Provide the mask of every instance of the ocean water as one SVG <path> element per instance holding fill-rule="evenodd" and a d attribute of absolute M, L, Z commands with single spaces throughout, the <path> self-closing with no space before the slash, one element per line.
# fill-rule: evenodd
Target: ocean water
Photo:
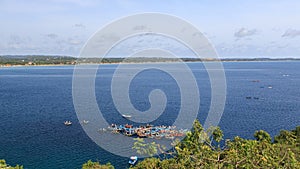
<path fill-rule="evenodd" d="M 73 66 L 44 66 L 42 67 L 22 67 L 0 68 L 0 159 L 5 159 L 10 165 L 21 164 L 27 169 L 66 168 L 80 168 L 83 163 L 90 159 L 99 161 L 103 163 L 111 162 L 117 168 L 127 168 L 127 158 L 116 156 L 104 150 L 95 143 L 86 135 L 77 119 L 72 100 L 72 84 Z M 300 70 L 299 72 L 300 62 L 225 62 L 224 65 L 227 83 L 227 97 L 225 109 L 219 124 L 224 133 L 224 138 L 232 138 L 237 135 L 246 138 L 253 138 L 253 133 L 259 129 L 267 130 L 273 137 L 282 129 L 292 129 L 300 124 Z M 151 68 L 140 73 L 132 81 L 130 87 L 130 94 L 131 102 L 137 110 L 144 111 L 150 108 L 148 96 L 152 89 L 160 89 L 165 92 L 168 101 L 164 113 L 152 123 L 171 125 L 180 108 L 180 90 L 174 79 L 166 73 Z M 101 65 L 96 78 L 96 94 L 99 107 L 108 122 L 122 124 L 129 122 L 120 116 L 113 103 L 111 95 L 111 80 L 117 65 Z M 198 117 L 199 121 L 204 122 L 210 105 L 211 91 L 208 75 L 201 63 L 188 63 L 198 82 L 201 102 Z M 67 128 L 63 123 L 66 119 L 73 121 L 73 125 Z M 249 96 L 253 99 L 245 99 Z"/>

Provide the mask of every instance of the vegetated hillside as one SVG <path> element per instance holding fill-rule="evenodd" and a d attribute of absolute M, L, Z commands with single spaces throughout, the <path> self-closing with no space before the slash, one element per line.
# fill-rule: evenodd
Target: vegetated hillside
<path fill-rule="evenodd" d="M 300 126 L 291 131 L 283 130 L 275 137 L 272 143 L 272 139 L 268 133 L 262 130 L 256 131 L 254 134 L 255 140 L 249 140 L 241 138 L 237 136 L 231 140 L 223 140 L 223 133 L 219 127 L 212 128 L 205 132 L 199 121 L 195 121 L 192 131 L 188 133 L 186 137 L 183 141 L 174 143 L 175 147 L 166 154 L 160 155 L 158 157 L 148 158 L 141 161 L 135 166 L 130 167 L 134 169 L 161 169 L 204 168 L 281 168 L 300 169 Z M 139 143 L 140 147 L 138 148 L 139 152 L 144 152 L 159 153 L 161 146 L 153 144 L 148 145 L 143 143 Z M 101 165 L 97 162 L 90 161 L 82 166 L 86 169 L 91 168 L 113 168 L 112 164 Z M 222 141 L 225 141 L 225 147 L 220 146 Z"/>
<path fill-rule="evenodd" d="M 25 56 L 19 55 L 15 56 L 0 56 L 0 65 L 8 65 L 6 66 L 13 65 L 41 65 L 54 64 L 52 65 L 61 64 L 74 64 L 75 59 L 74 57 L 64 56 L 44 56 L 32 55 L 34 56 L 27 55 Z"/>

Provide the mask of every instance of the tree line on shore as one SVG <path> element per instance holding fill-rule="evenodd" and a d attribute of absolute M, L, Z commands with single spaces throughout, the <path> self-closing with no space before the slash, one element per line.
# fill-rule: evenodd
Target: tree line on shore
<path fill-rule="evenodd" d="M 78 58 L 70 56 L 65 56 L 53 55 L 55 56 L 49 55 L 4 55 L 0 56 L 0 66 L 6 66 L 29 65 L 64 65 L 87 64 L 91 64 L 114 63 L 140 63 L 171 62 L 190 62 L 213 61 L 295 61 L 300 60 L 299 58 L 223 58 L 219 59 L 215 58 L 203 58 L 187 57 L 177 58 L 155 57 L 132 57 L 128 58 L 120 57 L 111 57 L 101 58 L 97 57 L 83 58 Z"/>

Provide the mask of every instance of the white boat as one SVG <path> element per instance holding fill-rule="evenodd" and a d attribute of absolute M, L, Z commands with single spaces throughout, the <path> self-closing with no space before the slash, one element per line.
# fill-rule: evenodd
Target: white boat
<path fill-rule="evenodd" d="M 122 117 L 125 118 L 131 118 L 133 116 L 130 115 L 122 114 Z"/>
<path fill-rule="evenodd" d="M 66 121 L 63 123 L 67 126 L 73 125 L 72 124 L 72 122 L 70 121 Z"/>
<path fill-rule="evenodd" d="M 90 122 L 88 120 L 84 120 L 83 119 L 82 124 L 88 124 Z"/>
<path fill-rule="evenodd" d="M 137 162 L 138 158 L 137 156 L 131 156 L 128 163 L 131 165 L 133 165 Z"/>

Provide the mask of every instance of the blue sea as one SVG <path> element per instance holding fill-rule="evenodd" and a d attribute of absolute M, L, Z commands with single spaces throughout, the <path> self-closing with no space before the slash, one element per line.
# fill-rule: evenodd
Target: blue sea
<path fill-rule="evenodd" d="M 39 66 L 34 67 L 18 67 L 0 68 L 0 159 L 5 159 L 9 165 L 22 164 L 25 169 L 64 169 L 78 168 L 89 159 L 103 163 L 111 162 L 117 168 L 126 168 L 128 159 L 114 155 L 104 150 L 95 143 L 86 135 L 78 121 L 73 104 L 72 95 L 72 84 L 73 66 Z M 267 130 L 273 137 L 282 129 L 292 129 L 300 124 L 300 62 L 227 62 L 223 63 L 225 71 L 227 84 L 227 96 L 225 109 L 219 124 L 224 133 L 224 139 L 230 139 L 238 135 L 244 138 L 252 139 L 255 131 L 259 129 Z M 153 123 L 171 125 L 173 118 L 180 109 L 180 92 L 175 79 L 165 72 L 150 69 L 139 73 L 133 80 L 130 86 L 130 94 L 131 102 L 137 110 L 144 111 L 150 108 L 148 96 L 152 89 L 160 89 L 165 92 L 168 101 L 164 113 Z M 129 123 L 120 114 L 114 106 L 110 90 L 112 77 L 117 66 L 113 64 L 101 65 L 98 71 L 95 84 L 96 88 L 96 95 L 99 107 L 108 122 L 120 124 Z M 202 123 L 205 119 L 210 106 L 211 90 L 208 75 L 202 63 L 187 63 L 196 78 L 199 88 L 201 101 L 198 118 Z M 71 120 L 74 124 L 68 128 L 62 123 L 66 120 Z"/>

